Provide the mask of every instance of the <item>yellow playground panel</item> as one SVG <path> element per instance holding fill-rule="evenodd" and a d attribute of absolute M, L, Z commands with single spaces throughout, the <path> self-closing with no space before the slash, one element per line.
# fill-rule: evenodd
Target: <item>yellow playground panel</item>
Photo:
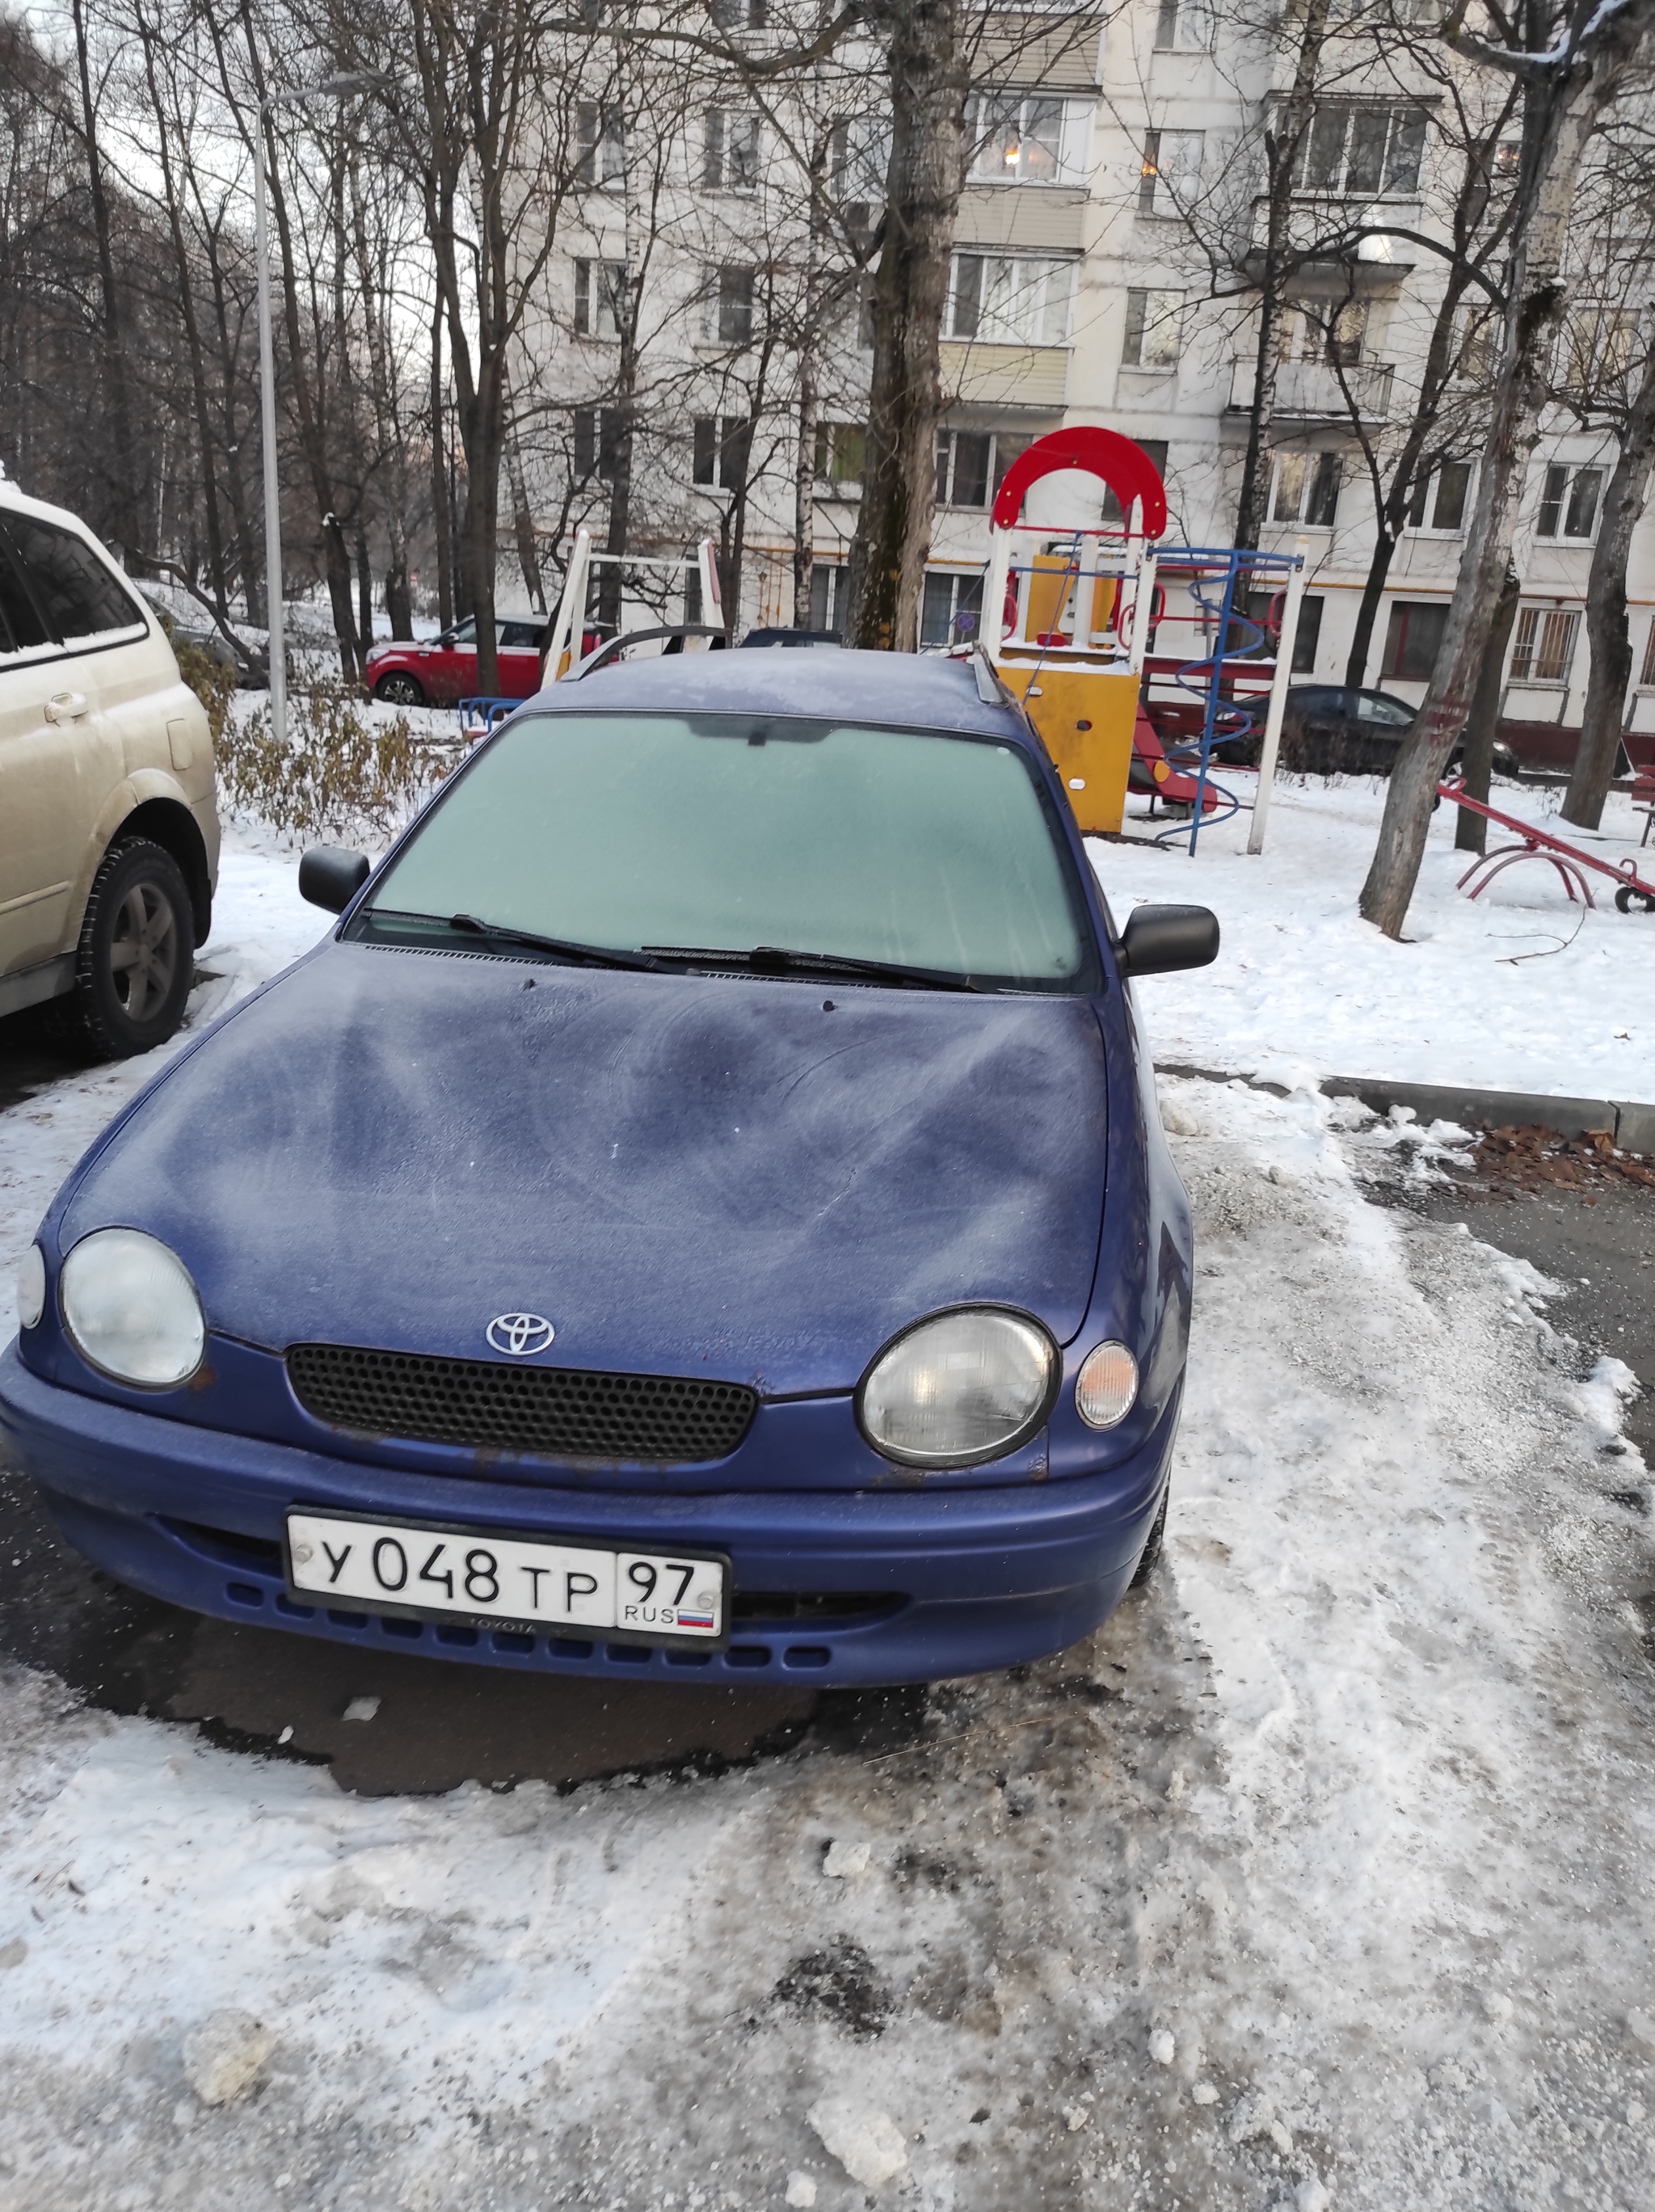
<path fill-rule="evenodd" d="M 1006 475 L 993 509 L 991 562 L 983 599 L 983 644 L 1003 683 L 1021 700 L 1061 775 L 1079 827 L 1086 835 L 1119 831 L 1123 822 L 1154 580 L 1154 540 L 1166 529 L 1165 493 L 1150 458 L 1129 440 L 1100 428 L 1083 426 L 1034 441 Z M 1099 479 L 1115 495 L 1124 520 L 1119 525 L 1072 527 L 1022 520 L 1023 500 L 1032 483 L 1057 472 L 1077 472 Z"/>

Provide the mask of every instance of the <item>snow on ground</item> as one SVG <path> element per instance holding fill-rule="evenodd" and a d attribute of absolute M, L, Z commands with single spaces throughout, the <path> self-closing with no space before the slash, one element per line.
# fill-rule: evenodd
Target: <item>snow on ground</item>
<path fill-rule="evenodd" d="M 0 1753 L 1 2206 L 39 2212 L 177 2204 L 682 2208 L 897 2205 L 986 2212 L 1015 2203 L 1138 2208 L 1647 2206 L 1655 2087 L 1655 1797 L 1646 1747 L 1655 1699 L 1628 1591 L 1648 1582 L 1647 1528 L 1622 1503 L 1636 1459 L 1603 1459 L 1625 1375 L 1606 1367 L 1585 1385 L 1543 1320 L 1544 1285 L 1470 1236 L 1368 1203 L 1356 1171 L 1395 1173 L 1395 1134 L 1344 1103 L 1175 1080 L 1167 1109 L 1198 1216 L 1200 1283 L 1167 1567 L 1095 1639 L 1040 1667 L 934 1691 L 918 1741 L 844 1753 L 821 1743 L 727 1774 L 363 1802 L 318 1771 L 214 1749 L 187 1729 L 68 1710 L 47 1678 L 12 1676 Z"/>
<path fill-rule="evenodd" d="M 1215 969 L 1147 981 L 1138 992 L 1159 1060 L 1260 1074 L 1289 1083 L 1304 1072 L 1635 1100 L 1655 1100 L 1655 915 L 1618 914 L 1609 882 L 1593 878 L 1597 908 L 1581 917 L 1550 867 L 1530 860 L 1505 871 L 1475 903 L 1454 888 L 1472 857 L 1453 850 L 1455 809 L 1437 810 L 1403 944 L 1392 943 L 1358 917 L 1355 901 L 1373 852 L 1385 787 L 1370 779 L 1277 784 L 1263 855 L 1246 855 L 1247 814 L 1201 832 L 1196 855 L 1094 839 L 1088 848 L 1118 921 L 1140 900 L 1204 902 L 1219 913 L 1225 941 Z M 1493 804 L 1616 862 L 1630 855 L 1655 882 L 1655 849 L 1638 848 L 1643 823 L 1625 795 L 1612 793 L 1599 836 L 1558 822 L 1556 790 L 1500 786 Z M 1148 838 L 1153 825 L 1129 816 L 1128 835 Z M 1507 839 L 1490 824 L 1489 848 Z"/>
<path fill-rule="evenodd" d="M 830 1735 L 736 1772 L 401 1800 L 348 1797 L 323 1770 L 216 1749 L 191 1729 L 81 1710 L 45 1675 L 0 1676 L 0 2207 L 6 2212 L 142 2212 L 164 2205 L 718 2209 L 882 2204 L 988 2212 L 1012 2204 L 1215 2208 L 1648 2206 L 1655 2090 L 1655 1792 L 1647 1751 L 1655 1698 L 1634 1595 L 1652 1580 L 1636 1455 L 1609 1456 L 1627 1373 L 1605 1364 L 1588 1381 L 1544 1321 L 1544 1284 L 1473 1237 L 1369 1202 L 1367 1177 L 1398 1173 L 1402 1133 L 1314 1092 L 1171 1079 L 1166 1115 L 1197 1212 L 1200 1281 L 1166 1568 L 1094 1640 L 1036 1668 L 934 1690 L 917 1740 L 838 1751 Z M 1655 923 L 1592 915 L 1568 954 L 1503 969 L 1498 933 L 1552 927 L 1538 870 L 1491 909 L 1453 902 L 1447 856 L 1433 849 L 1409 947 L 1387 946 L 1350 915 L 1378 803 L 1351 786 L 1282 795 L 1262 862 L 1215 836 L 1198 860 L 1093 847 L 1112 897 L 1208 898 L 1228 931 L 1218 970 L 1145 981 L 1136 994 L 1161 1057 L 1288 1074 L 1296 1066 L 1651 1097 L 1646 1013 Z M 75 1077 L 0 1116 L 0 1284 L 78 1151 L 161 1060 Z M 197 1023 L 312 944 L 326 921 L 297 900 L 293 861 L 231 840 Z M 1634 1009 L 1604 1040 L 1615 977 Z"/>

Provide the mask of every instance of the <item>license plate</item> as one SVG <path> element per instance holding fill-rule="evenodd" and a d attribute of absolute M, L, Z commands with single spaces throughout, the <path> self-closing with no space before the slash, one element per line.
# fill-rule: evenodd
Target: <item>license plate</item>
<path fill-rule="evenodd" d="M 602 1630 L 627 1640 L 719 1645 L 725 1640 L 730 1571 L 726 1560 L 705 1554 L 620 1551 L 439 1526 L 294 1512 L 286 1516 L 288 1580 L 294 1596 L 403 1613 L 460 1616 L 476 1624 Z"/>

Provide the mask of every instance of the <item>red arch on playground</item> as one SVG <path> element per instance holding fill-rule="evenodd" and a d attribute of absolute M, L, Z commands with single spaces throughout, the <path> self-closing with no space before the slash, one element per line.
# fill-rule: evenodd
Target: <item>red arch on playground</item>
<path fill-rule="evenodd" d="M 1079 426 L 1044 435 L 1029 446 L 1008 471 L 995 500 L 991 520 L 996 527 L 1008 528 L 1018 521 L 1027 489 L 1043 477 L 1060 471 L 1080 470 L 1100 478 L 1116 495 L 1124 514 L 1130 515 L 1134 499 L 1142 499 L 1145 537 L 1157 540 L 1166 531 L 1167 514 L 1164 485 L 1155 465 L 1143 448 L 1122 434 L 1098 426 Z"/>

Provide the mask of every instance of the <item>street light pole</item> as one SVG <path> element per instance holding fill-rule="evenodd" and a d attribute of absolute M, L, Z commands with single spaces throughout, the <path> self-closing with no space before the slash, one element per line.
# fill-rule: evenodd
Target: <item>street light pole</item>
<path fill-rule="evenodd" d="M 266 151 L 268 119 L 276 108 L 330 95 L 343 97 L 354 92 L 385 88 L 389 81 L 373 73 L 352 72 L 332 76 L 313 87 L 265 94 L 258 107 L 255 173 L 255 223 L 261 397 L 269 677 L 272 734 L 278 744 L 285 745 L 287 736 L 287 695 L 279 476 L 276 440 L 276 386 L 267 218 Z"/>
<path fill-rule="evenodd" d="M 265 162 L 266 121 L 271 101 L 261 101 L 258 115 L 255 183 L 258 301 L 260 364 L 269 680 L 272 735 L 278 745 L 285 746 L 287 736 L 285 642 L 274 353 L 267 228 Z"/>

